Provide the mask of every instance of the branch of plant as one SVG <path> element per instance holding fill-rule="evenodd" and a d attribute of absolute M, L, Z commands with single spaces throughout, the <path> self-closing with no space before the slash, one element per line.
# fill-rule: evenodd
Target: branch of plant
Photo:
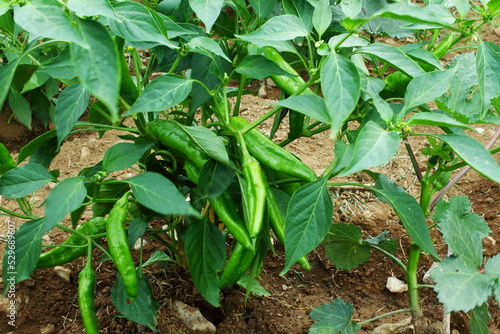
<path fill-rule="evenodd" d="M 370 247 L 382 253 L 386 256 L 392 260 L 400 267 L 406 272 L 407 270 L 407 266 L 399 259 L 395 256 L 389 252 L 376 245 L 370 244 L 368 244 Z"/>
<path fill-rule="evenodd" d="M 362 326 L 374 321 L 376 321 L 385 317 L 390 316 L 397 314 L 404 313 L 409 313 L 412 311 L 409 309 L 402 309 L 398 310 L 386 313 L 379 316 L 377 316 L 361 322 L 358 322 L 358 325 Z"/>

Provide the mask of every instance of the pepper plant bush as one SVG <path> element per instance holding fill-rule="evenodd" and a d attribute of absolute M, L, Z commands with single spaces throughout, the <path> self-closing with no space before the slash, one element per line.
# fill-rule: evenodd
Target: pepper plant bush
<path fill-rule="evenodd" d="M 26 220 L 11 238 L 16 242 L 5 252 L 3 264 L 4 290 L 30 277 L 35 269 L 68 262 L 86 254 L 91 262 L 93 247 L 99 247 L 119 271 L 112 292 L 113 303 L 124 316 L 155 331 L 157 304 L 142 267 L 172 258 L 188 269 L 201 295 L 214 306 L 218 306 L 221 289 L 237 283 L 258 294 L 258 275 L 274 234 L 284 245 L 286 254 L 282 275 L 296 263 L 308 270 L 307 254 L 325 240 L 329 256 L 338 268 L 350 269 L 366 261 L 373 247 L 394 259 L 407 273 L 411 314 L 415 321 L 421 316 L 418 297 L 417 266 L 422 251 L 440 263 L 434 274 L 436 292 L 448 311 L 472 311 L 475 325 L 486 327 L 488 298 L 499 295 L 499 256 L 493 257 L 483 266 L 481 241 L 488 233 L 487 225 L 471 213 L 464 197 L 436 204 L 448 188 L 453 171 L 467 165 L 495 182 L 500 182 L 500 167 L 492 156 L 499 148 L 486 148 L 467 134 L 476 123 L 499 124 L 500 47 L 481 38 L 476 31 L 500 15 L 500 1 L 484 0 L 479 5 L 463 0 L 426 2 L 421 7 L 404 1 L 254 0 L 173 0 L 136 2 L 99 0 L 77 1 L 4 1 L 0 1 L 0 106 L 8 102 L 17 119 L 30 129 L 32 117 L 55 126 L 23 147 L 15 161 L 1 144 L 0 195 L 18 200 L 19 209 L 1 208 L 4 214 Z M 406 138 L 413 136 L 427 137 L 429 144 L 420 154 L 428 156 L 427 170 L 421 175 L 419 166 L 412 160 L 422 187 L 418 201 L 381 174 L 369 172 L 377 184 L 372 188 L 360 183 L 394 208 L 412 241 L 407 264 L 392 256 L 396 245 L 384 235 L 363 241 L 358 227 L 332 221 L 334 207 L 327 187 L 343 185 L 334 180 L 384 164 L 394 156 L 401 142 L 405 144 L 412 158 L 416 157 Z M 118 129 L 126 142 L 113 145 L 98 164 L 82 169 L 79 175 L 63 179 L 49 166 L 67 136 L 81 131 L 104 131 Z M 334 142 L 335 158 L 320 176 L 282 148 L 298 138 L 327 131 Z M 252 81 L 271 78 L 283 92 L 270 111 L 252 123 L 238 116 L 242 95 L 257 93 L 246 89 Z M 339 300 L 314 310 L 312 332 L 336 331 L 353 332 L 361 325 L 351 320 L 352 306 Z M 87 332 L 99 331 L 93 312 L 93 274 L 89 262 L 81 276 L 80 303 Z M 130 260 L 130 247 L 140 238 L 156 239 L 163 246 L 148 259 Z M 446 258 L 435 250 L 426 219 L 431 214 L 454 255 Z M 286 117 L 290 123 L 287 138 L 276 144 L 255 127 L 270 117 L 274 119 L 271 138 Z M 42 236 L 57 227 L 72 234 L 64 244 L 43 252 Z M 44 202 L 44 216 L 34 215 L 31 196 L 48 182 L 58 182 Z M 475 40 L 468 51 L 444 67 L 439 60 L 462 40 Z M 378 42 L 377 36 L 416 37 L 416 42 L 398 47 Z M 112 173 L 134 166 L 138 174 L 125 180 L 113 179 Z M 77 229 L 84 210 L 91 208 L 93 218 Z M 148 226 L 153 219 L 164 219 L 167 228 L 160 230 Z M 419 124 L 436 128 L 431 134 L 413 131 Z M 9 272 L 15 272 L 15 282 L 6 279 Z M 72 228 L 62 223 L 69 216 Z M 478 19 L 468 18 L 472 8 Z M 136 126 L 124 125 L 129 118 Z M 436 101 L 437 109 L 426 103 Z M 79 120 L 87 110 L 86 121 Z"/>

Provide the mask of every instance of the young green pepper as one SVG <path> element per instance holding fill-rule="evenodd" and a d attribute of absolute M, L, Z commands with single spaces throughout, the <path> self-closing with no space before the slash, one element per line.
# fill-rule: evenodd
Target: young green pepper
<path fill-rule="evenodd" d="M 128 197 L 129 193 L 125 193 L 114 205 L 108 217 L 106 229 L 107 237 L 107 241 L 112 258 L 119 273 L 123 279 L 125 287 L 125 289 L 129 295 L 131 301 L 134 301 L 138 294 L 138 281 L 135 267 L 128 243 L 127 236 L 124 224 L 128 209 Z"/>
<path fill-rule="evenodd" d="M 245 274 L 252 264 L 256 255 L 251 251 L 246 248 L 242 245 L 236 241 L 232 253 L 224 269 L 220 278 L 220 288 L 222 289 L 229 286 L 234 284 Z"/>
<path fill-rule="evenodd" d="M 36 268 L 40 269 L 41 268 L 59 266 L 63 264 L 68 263 L 86 254 L 88 248 L 84 246 L 88 244 L 88 239 L 82 237 L 76 234 L 72 234 L 69 238 L 60 245 L 40 255 Z M 89 236 L 100 234 L 105 232 L 106 226 L 106 219 L 101 217 L 96 217 L 84 223 L 77 231 L 82 234 Z"/>
<path fill-rule="evenodd" d="M 246 222 L 247 228 L 251 237 L 257 237 L 261 231 L 263 226 L 265 205 L 266 201 L 266 192 L 265 188 L 266 182 L 262 170 L 258 161 L 247 153 L 248 154 L 243 153 L 243 174 L 245 179 L 244 188 L 244 204 L 245 202 L 244 210 L 246 218 Z"/>
<path fill-rule="evenodd" d="M 171 120 L 159 119 L 148 123 L 148 127 L 151 132 L 159 141 L 164 147 L 173 151 L 173 153 L 187 160 L 194 162 L 197 167 L 201 169 L 204 164 L 209 158 L 205 151 L 204 151 L 197 145 L 183 128 L 182 124 Z"/>
<path fill-rule="evenodd" d="M 241 219 L 237 212 L 233 202 L 230 196 L 227 191 L 215 198 L 208 199 L 215 212 L 236 240 L 247 249 L 253 253 L 255 250 L 253 243 L 243 221 Z M 193 163 L 188 160 L 184 163 L 184 168 L 188 177 L 193 183 L 197 184 L 199 179 L 200 169 L 196 167 Z"/>
<path fill-rule="evenodd" d="M 97 316 L 96 315 L 94 301 L 94 290 L 96 275 L 92 267 L 92 263 L 91 258 L 88 258 L 86 266 L 81 270 L 79 274 L 78 287 L 78 301 L 83 322 L 86 334 L 97 334 L 99 333 Z"/>
<path fill-rule="evenodd" d="M 317 180 L 317 176 L 312 169 L 297 158 L 292 154 L 272 141 L 257 129 L 252 129 L 243 135 L 247 148 L 251 155 L 255 157 L 261 163 L 272 169 L 308 182 L 313 182 Z M 230 125 L 236 130 L 241 130 L 250 124 L 246 119 L 238 116 L 230 118 Z"/>

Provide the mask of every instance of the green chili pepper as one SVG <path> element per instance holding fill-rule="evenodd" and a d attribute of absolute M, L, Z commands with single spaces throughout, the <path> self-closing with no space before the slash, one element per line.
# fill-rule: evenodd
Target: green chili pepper
<path fill-rule="evenodd" d="M 135 300 L 138 294 L 138 281 L 135 267 L 128 243 L 127 236 L 124 224 L 128 209 L 128 197 L 129 193 L 125 193 L 114 205 L 108 217 L 106 229 L 107 235 L 107 241 L 111 255 L 119 273 L 123 279 L 126 290 L 130 297 L 131 301 Z"/>
<path fill-rule="evenodd" d="M 159 141 L 164 147 L 173 151 L 173 153 L 187 160 L 191 160 L 200 169 L 209 158 L 205 151 L 202 150 L 192 139 L 180 123 L 170 120 L 159 119 L 149 123 L 148 127 L 151 132 Z"/>
<path fill-rule="evenodd" d="M 257 129 L 252 129 L 243 135 L 248 151 L 261 163 L 272 169 L 308 182 L 313 182 L 317 180 L 317 177 L 313 170 L 302 162 L 292 154 L 272 141 Z M 230 124 L 237 130 L 241 130 L 250 124 L 246 119 L 238 116 L 230 118 Z"/>
<path fill-rule="evenodd" d="M 7 148 L 1 143 L 0 144 L 0 174 L 2 174 L 15 167 L 17 165 L 16 164 Z"/>
<path fill-rule="evenodd" d="M 255 256 L 254 252 L 250 251 L 242 245 L 236 241 L 231 255 L 224 270 L 223 271 L 220 280 L 220 288 L 222 289 L 229 286 L 234 284 L 245 274 L 252 264 L 254 260 Z"/>
<path fill-rule="evenodd" d="M 218 197 L 209 199 L 211 205 L 215 212 L 236 240 L 253 253 L 256 250 L 244 223 L 240 217 L 230 196 L 227 192 L 225 192 Z M 186 161 L 184 165 L 188 178 L 194 183 L 198 184 L 200 170 L 191 161 Z"/>
<path fill-rule="evenodd" d="M 284 60 L 280 53 L 272 47 L 264 47 L 262 51 L 262 55 L 272 61 L 278 66 L 282 69 L 295 76 L 278 75 L 274 75 L 270 77 L 280 89 L 282 89 L 286 94 L 290 95 L 294 94 L 297 90 L 302 89 L 305 82 L 302 78 L 288 62 Z M 310 88 L 306 88 L 301 94 L 315 94 Z"/>
<path fill-rule="evenodd" d="M 431 51 L 436 57 L 437 59 L 441 59 L 448 51 L 449 49 L 459 41 L 460 41 L 462 37 L 457 35 L 453 33 L 447 35 L 445 39 L 441 41 L 439 45 Z"/>
<path fill-rule="evenodd" d="M 86 246 L 89 240 L 73 233 L 69 238 L 60 245 L 40 255 L 36 268 L 42 268 L 58 266 L 72 261 L 86 254 L 87 250 Z M 97 234 L 104 233 L 106 226 L 106 219 L 101 217 L 97 217 L 86 222 L 76 231 L 89 237 Z"/>
<path fill-rule="evenodd" d="M 243 172 L 245 180 L 244 189 L 244 201 L 245 205 L 244 208 L 245 212 L 247 229 L 251 237 L 257 237 L 262 229 L 263 225 L 266 199 L 266 191 L 265 189 L 266 183 L 264 175 L 258 161 L 247 153 L 243 155 Z"/>
<path fill-rule="evenodd" d="M 97 316 L 96 315 L 94 301 L 94 290 L 96 275 L 92 267 L 92 263 L 91 258 L 89 258 L 86 265 L 79 274 L 78 287 L 78 300 L 81 314 L 86 334 L 97 334 L 99 333 Z"/>
<path fill-rule="evenodd" d="M 267 199 L 267 206 L 270 225 L 274 232 L 278 240 L 283 244 L 285 243 L 285 220 L 280 210 L 274 194 L 269 186 L 266 187 Z M 300 258 L 297 262 L 303 269 L 307 270 L 311 270 L 310 264 L 306 256 Z"/>

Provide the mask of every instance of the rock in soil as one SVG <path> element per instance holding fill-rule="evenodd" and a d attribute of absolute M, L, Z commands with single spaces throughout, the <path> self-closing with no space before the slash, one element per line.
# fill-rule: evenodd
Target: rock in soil
<path fill-rule="evenodd" d="M 195 331 L 202 333 L 215 333 L 216 329 L 215 325 L 210 322 L 203 316 L 199 310 L 195 308 L 185 304 L 179 301 L 175 301 L 172 307 L 175 316 L 185 323 L 189 328 Z"/>

